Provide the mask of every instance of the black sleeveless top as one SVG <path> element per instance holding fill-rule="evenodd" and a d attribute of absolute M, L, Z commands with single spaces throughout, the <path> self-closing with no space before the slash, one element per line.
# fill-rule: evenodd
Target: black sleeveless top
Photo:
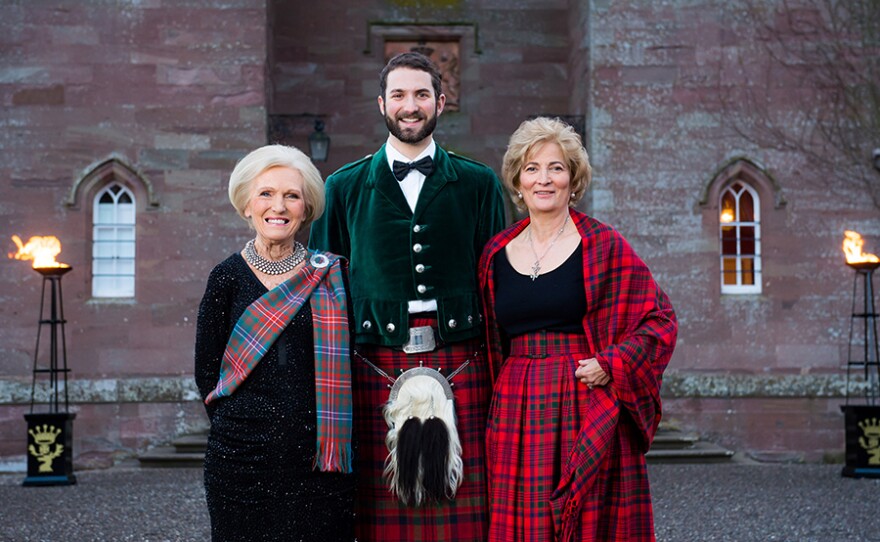
<path fill-rule="evenodd" d="M 509 337 L 540 330 L 574 333 L 583 333 L 582 320 L 586 312 L 586 296 L 583 277 L 583 250 L 580 244 L 563 264 L 550 272 L 539 275 L 534 281 L 527 275 L 521 274 L 512 267 L 503 248 L 494 256 L 495 311 L 497 320 L 504 333 Z"/>

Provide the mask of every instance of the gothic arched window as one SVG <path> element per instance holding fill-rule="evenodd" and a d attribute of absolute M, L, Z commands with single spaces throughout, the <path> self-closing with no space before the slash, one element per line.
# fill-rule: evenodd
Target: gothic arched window
<path fill-rule="evenodd" d="M 92 296 L 96 298 L 114 298 L 135 297 L 135 230 L 136 208 L 133 192 L 118 182 L 113 182 L 95 194 L 93 209 L 92 264 Z"/>
<path fill-rule="evenodd" d="M 757 190 L 741 180 L 736 180 L 720 192 L 719 213 L 721 289 L 721 293 L 761 293 L 761 245 L 760 202 Z"/>

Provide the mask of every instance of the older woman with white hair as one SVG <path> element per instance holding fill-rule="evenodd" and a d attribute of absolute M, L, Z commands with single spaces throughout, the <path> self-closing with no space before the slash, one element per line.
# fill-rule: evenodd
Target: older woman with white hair
<path fill-rule="evenodd" d="M 251 226 L 256 236 L 212 270 L 199 310 L 195 351 L 195 378 L 211 422 L 204 467 L 204 480 L 213 541 L 353 540 L 352 414 L 348 312 L 342 265 L 344 261 L 333 254 L 307 250 L 294 236 L 323 212 L 324 196 L 321 175 L 305 154 L 292 147 L 269 145 L 251 152 L 236 165 L 229 181 L 229 197 L 238 214 Z"/>

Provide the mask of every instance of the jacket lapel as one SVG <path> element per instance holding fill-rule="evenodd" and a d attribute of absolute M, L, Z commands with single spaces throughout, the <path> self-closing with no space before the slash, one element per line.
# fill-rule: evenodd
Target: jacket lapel
<path fill-rule="evenodd" d="M 385 151 L 385 145 L 383 145 L 378 152 L 373 155 L 369 172 L 369 176 L 367 182 L 367 186 L 373 188 L 388 200 L 395 208 L 406 216 L 412 216 L 412 212 L 397 181 L 388 165 L 388 160 Z"/>
<path fill-rule="evenodd" d="M 452 165 L 451 159 L 445 151 L 437 144 L 434 159 L 434 171 L 426 179 L 424 184 L 421 189 L 413 216 L 414 222 L 418 222 L 420 217 L 430 203 L 442 190 L 448 182 L 457 182 L 458 178 L 457 174 Z"/>

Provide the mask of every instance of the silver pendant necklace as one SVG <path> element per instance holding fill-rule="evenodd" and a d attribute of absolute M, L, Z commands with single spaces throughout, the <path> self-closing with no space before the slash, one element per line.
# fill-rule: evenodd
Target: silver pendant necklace
<path fill-rule="evenodd" d="M 287 257 L 281 260 L 276 261 L 265 259 L 258 254 L 255 248 L 254 239 L 247 241 L 244 251 L 245 260 L 256 269 L 265 274 L 270 275 L 280 275 L 293 270 L 306 259 L 307 252 L 304 246 L 300 243 L 295 241 L 293 252 Z"/>
<path fill-rule="evenodd" d="M 535 257 L 535 261 L 531 267 L 532 271 L 529 276 L 533 282 L 540 275 L 541 265 L 541 261 L 550 251 L 562 234 L 568 221 L 567 216 L 561 227 L 547 248 L 541 256 L 538 256 L 532 237 L 532 228 L 529 227 L 528 238 L 531 249 Z"/>

